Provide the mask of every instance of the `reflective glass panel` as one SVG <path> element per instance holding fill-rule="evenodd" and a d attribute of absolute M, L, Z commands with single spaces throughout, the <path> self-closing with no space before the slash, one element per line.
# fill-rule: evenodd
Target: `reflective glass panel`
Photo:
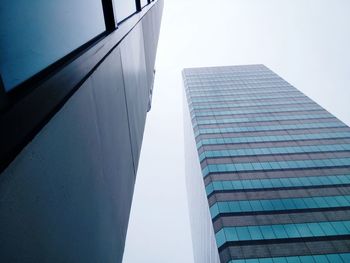
<path fill-rule="evenodd" d="M 0 15 L 0 22 L 2 26 L 0 33 L 0 72 L 7 92 L 14 87 L 87 42 L 101 33 L 105 31 L 105 25 L 101 0 L 66 0 L 56 1 L 38 0 L 34 1 L 20 0 L 6 0 L 1 2 Z"/>

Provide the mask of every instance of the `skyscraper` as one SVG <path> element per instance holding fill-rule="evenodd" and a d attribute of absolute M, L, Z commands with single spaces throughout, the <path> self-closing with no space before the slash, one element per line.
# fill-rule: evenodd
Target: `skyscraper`
<path fill-rule="evenodd" d="M 194 68 L 183 70 L 183 77 L 187 100 L 185 104 L 186 175 L 193 242 L 195 262 L 265 263 L 272 262 L 350 262 L 350 128 L 336 118 L 263 65 L 249 65 L 245 66 Z"/>
<path fill-rule="evenodd" d="M 1 30 L 0 35 L 0 218 L 0 262 L 121 262 L 123 253 L 146 116 L 151 104 L 156 53 L 163 6 L 163 0 L 65 0 L 55 1 L 37 0 L 33 1 L 2 1 L 0 11 Z"/>

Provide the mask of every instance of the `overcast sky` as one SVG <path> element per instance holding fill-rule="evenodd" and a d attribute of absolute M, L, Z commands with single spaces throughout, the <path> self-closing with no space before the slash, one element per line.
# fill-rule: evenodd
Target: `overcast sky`
<path fill-rule="evenodd" d="M 142 262 L 163 263 L 193 262 L 191 238 L 185 184 L 183 148 L 182 94 L 181 69 L 185 67 L 233 65 L 250 64 L 264 64 L 314 100 L 345 123 L 350 124 L 350 1 L 344 0 L 165 0 L 156 66 L 156 75 L 152 108 L 147 117 L 146 125 L 135 189 L 123 262 L 128 263 Z"/>

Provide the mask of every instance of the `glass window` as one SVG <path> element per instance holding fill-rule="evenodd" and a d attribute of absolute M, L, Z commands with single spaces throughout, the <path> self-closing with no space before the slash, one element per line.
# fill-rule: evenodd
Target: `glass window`
<path fill-rule="evenodd" d="M 252 239 L 248 229 L 247 227 L 238 227 L 236 228 L 238 239 L 239 240 L 250 240 Z"/>
<path fill-rule="evenodd" d="M 282 226 L 284 225 L 272 225 L 272 228 L 276 236 L 276 237 L 281 239 L 284 238 L 288 238 L 287 232 L 286 234 L 284 227 Z"/>
<path fill-rule="evenodd" d="M 33 1 L 17 0 L 3 2 L 0 11 L 0 22 L 2 26 L 0 37 L 0 71 L 6 91 L 8 91 L 87 42 L 101 33 L 105 31 L 105 25 L 101 0 L 67 0 L 55 1 L 39 0 Z"/>
<path fill-rule="evenodd" d="M 345 253 L 347 254 L 343 253 L 345 254 L 340 254 L 340 255 L 344 262 L 350 262 L 350 253 Z"/>
<path fill-rule="evenodd" d="M 330 263 L 331 262 L 342 262 L 342 257 L 341 259 L 340 255 L 336 254 L 328 254 L 327 257 Z"/>
<path fill-rule="evenodd" d="M 240 201 L 239 204 L 242 212 L 243 211 L 252 211 L 252 209 L 250 205 L 250 202 L 248 201 Z"/>
<path fill-rule="evenodd" d="M 300 263 L 301 262 L 299 258 L 300 257 L 295 256 L 293 257 L 287 257 L 287 262 L 290 263 Z"/>
<path fill-rule="evenodd" d="M 230 212 L 230 208 L 228 203 L 226 202 L 218 202 L 217 205 L 218 203 L 219 210 L 221 213 L 225 213 Z"/>
<path fill-rule="evenodd" d="M 313 258 L 317 263 L 329 263 L 329 261 L 328 261 L 326 256 L 324 255 L 314 255 Z"/>
<path fill-rule="evenodd" d="M 267 225 L 263 225 L 265 226 L 259 226 L 259 227 L 264 238 L 265 239 L 276 239 L 276 237 L 273 231 L 271 226 Z"/>
<path fill-rule="evenodd" d="M 309 228 L 313 236 L 324 236 L 325 234 L 321 227 L 320 227 L 318 223 L 309 223 Z"/>
<path fill-rule="evenodd" d="M 231 228 L 226 228 L 226 231 L 225 232 L 227 240 L 231 241 L 235 241 L 239 240 L 238 237 L 236 230 L 236 228 L 234 227 L 229 227 Z"/>
<path fill-rule="evenodd" d="M 213 218 L 219 214 L 219 209 L 217 204 L 214 204 L 214 205 L 210 207 L 210 211 L 212 218 Z"/>
<path fill-rule="evenodd" d="M 123 21 L 123 20 L 136 12 L 136 4 L 135 0 L 113 0 L 114 11 L 117 22 L 119 22 Z"/>
<path fill-rule="evenodd" d="M 286 258 L 282 257 L 275 257 L 277 258 L 273 258 L 273 263 L 287 263 L 287 262 Z"/>
<path fill-rule="evenodd" d="M 327 236 L 336 235 L 337 235 L 337 233 L 333 227 L 330 222 L 323 222 L 319 223 L 319 224 L 323 231 Z M 337 225 L 337 223 L 341 224 L 341 222 L 334 222 L 333 224 Z"/>
<path fill-rule="evenodd" d="M 344 235 L 348 233 L 349 232 L 342 222 L 333 222 L 329 223 L 331 224 L 339 236 L 340 235 Z"/>
<path fill-rule="evenodd" d="M 295 227 L 296 225 L 298 231 L 302 237 L 309 237 L 313 236 L 313 235 L 309 228 L 307 224 L 295 224 Z"/>
<path fill-rule="evenodd" d="M 300 235 L 296 227 L 294 226 L 296 225 L 291 224 L 288 224 L 284 225 L 285 230 L 289 237 L 290 238 L 299 238 L 300 236 Z"/>
<path fill-rule="evenodd" d="M 252 241 L 253 240 L 259 240 L 263 239 L 263 237 L 261 233 L 260 228 L 257 226 L 248 226 L 249 233 L 250 233 Z"/>
<path fill-rule="evenodd" d="M 226 239 L 224 229 L 222 229 L 215 234 L 218 247 L 219 247 L 226 242 Z"/>
<path fill-rule="evenodd" d="M 313 258 L 313 256 L 302 256 L 298 257 L 300 258 L 302 263 L 316 263 Z"/>
<path fill-rule="evenodd" d="M 148 4 L 148 0 L 141 0 L 141 7 L 143 7 L 147 5 Z"/>
<path fill-rule="evenodd" d="M 241 212 L 241 210 L 240 206 L 238 202 L 233 201 L 229 203 L 230 210 L 233 212 Z"/>

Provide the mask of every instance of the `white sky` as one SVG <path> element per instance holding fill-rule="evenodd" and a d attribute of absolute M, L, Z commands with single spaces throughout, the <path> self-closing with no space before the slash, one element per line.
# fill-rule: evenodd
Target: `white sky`
<path fill-rule="evenodd" d="M 182 94 L 181 69 L 185 67 L 251 64 L 264 64 L 325 108 L 341 120 L 350 126 L 350 1 L 346 0 L 165 0 L 157 58 L 155 82 L 152 109 L 148 114 L 137 178 L 123 262 L 127 263 L 150 262 L 155 263 L 192 262 L 192 247 L 185 184 L 183 148 Z"/>

